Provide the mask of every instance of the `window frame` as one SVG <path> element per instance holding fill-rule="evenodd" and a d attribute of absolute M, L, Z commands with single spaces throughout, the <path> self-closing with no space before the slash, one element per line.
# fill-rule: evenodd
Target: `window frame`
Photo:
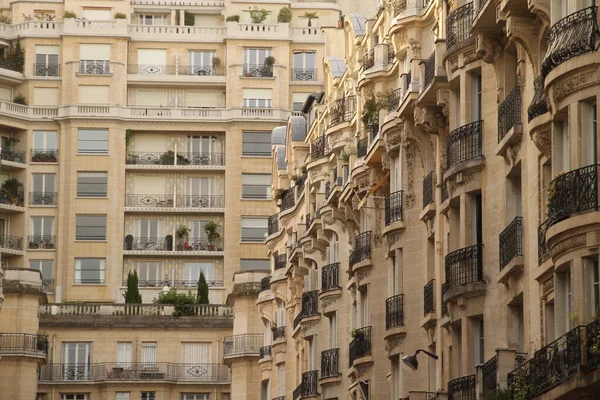
<path fill-rule="evenodd" d="M 77 171 L 77 192 L 76 196 L 80 198 L 108 198 L 108 171 Z M 80 184 L 88 184 L 105 185 L 105 192 L 87 192 L 90 194 L 86 194 L 86 192 L 80 191 Z M 91 178 L 94 176 L 80 176 L 85 174 L 96 175 L 100 179 L 100 175 L 104 175 L 106 179 L 106 183 L 96 183 L 80 182 L 80 178 Z"/>
<path fill-rule="evenodd" d="M 77 155 L 109 155 L 109 143 L 110 137 L 108 128 L 78 128 L 77 145 Z M 101 133 L 106 135 L 106 140 L 101 140 L 97 138 L 91 139 L 82 139 L 82 133 L 89 133 L 94 132 L 96 134 Z M 104 148 L 91 150 L 89 149 L 82 149 L 82 144 L 87 143 L 91 144 L 94 143 L 103 143 L 106 142 L 106 147 L 105 151 Z"/>
<path fill-rule="evenodd" d="M 74 285 L 90 285 L 95 286 L 102 285 L 106 285 L 106 258 L 98 257 L 76 257 L 74 260 L 74 275 L 73 279 Z M 98 278 L 92 281 L 93 282 L 88 282 L 89 279 L 85 279 L 85 280 L 81 278 L 81 272 L 86 270 L 81 269 L 81 260 L 99 260 L 99 264 L 97 269 L 89 270 L 87 271 L 96 271 L 99 273 Z M 80 276 L 77 280 L 78 271 Z M 78 267 L 78 261 L 79 263 L 79 270 Z"/>
<path fill-rule="evenodd" d="M 76 219 L 75 240 L 80 241 L 107 241 L 107 214 L 76 214 Z M 100 229 L 101 225 L 96 226 L 84 225 L 80 226 L 80 218 L 104 218 L 104 235 L 93 236 L 85 235 L 80 236 L 79 232 L 80 228 L 95 228 Z"/>

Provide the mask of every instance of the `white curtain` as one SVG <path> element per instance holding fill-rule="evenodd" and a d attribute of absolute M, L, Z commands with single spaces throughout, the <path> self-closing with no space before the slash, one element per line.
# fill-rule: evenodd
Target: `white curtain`
<path fill-rule="evenodd" d="M 143 342 L 142 345 L 142 363 L 144 363 L 146 367 L 155 366 L 156 364 L 156 358 L 157 342 Z"/>
<path fill-rule="evenodd" d="M 132 360 L 132 342 L 117 342 L 117 366 L 122 367 L 128 367 Z"/>

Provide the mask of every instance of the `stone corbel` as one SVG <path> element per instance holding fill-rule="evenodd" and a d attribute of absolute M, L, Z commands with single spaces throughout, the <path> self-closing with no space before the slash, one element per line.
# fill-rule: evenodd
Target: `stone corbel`
<path fill-rule="evenodd" d="M 541 36 L 545 30 L 545 26 L 550 22 L 544 22 L 544 18 L 536 17 L 517 16 L 511 15 L 506 20 L 506 33 L 508 40 L 519 44 L 524 49 L 535 71 L 540 71 L 540 64 L 539 51 Z"/>
<path fill-rule="evenodd" d="M 532 140 L 538 149 L 547 157 L 551 157 L 551 133 L 550 129 L 545 129 L 541 130 L 534 130 L 530 131 L 531 137 Z"/>
<path fill-rule="evenodd" d="M 449 101 L 450 95 L 449 88 L 439 88 L 436 93 L 437 99 L 437 105 L 442 108 L 442 113 L 444 117 L 448 118 L 449 116 L 449 106 L 450 102 Z"/>
<path fill-rule="evenodd" d="M 497 39 L 487 37 L 483 34 L 478 34 L 476 41 L 476 53 L 479 58 L 483 59 L 483 61 L 489 64 L 493 64 L 498 57 L 502 51 L 502 43 Z"/>

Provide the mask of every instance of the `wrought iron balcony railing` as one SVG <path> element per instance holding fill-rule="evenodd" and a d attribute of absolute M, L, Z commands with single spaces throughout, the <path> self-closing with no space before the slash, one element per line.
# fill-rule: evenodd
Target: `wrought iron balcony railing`
<path fill-rule="evenodd" d="M 20 150 L 15 150 L 6 148 L 2 148 L 0 153 L 2 161 L 8 161 L 21 164 L 26 164 L 26 161 L 25 152 Z"/>
<path fill-rule="evenodd" d="M 327 265 L 322 268 L 322 287 L 321 291 L 324 292 L 332 290 L 339 289 L 340 288 L 339 283 L 339 267 L 340 263 L 333 263 Z"/>
<path fill-rule="evenodd" d="M 191 237 L 187 239 L 183 238 L 175 240 L 174 250 L 178 252 L 195 251 L 223 251 L 223 242 L 222 238 L 213 240 L 212 242 L 206 239 Z M 167 241 L 167 248 L 169 247 L 168 240 Z"/>
<path fill-rule="evenodd" d="M 375 49 L 372 49 L 363 56 L 362 64 L 363 68 L 365 71 L 373 67 L 375 63 L 374 50 Z"/>
<path fill-rule="evenodd" d="M 435 202 L 435 198 L 434 196 L 435 192 L 436 178 L 435 171 L 431 171 L 423 180 L 423 208 L 424 208 L 431 204 Z"/>
<path fill-rule="evenodd" d="M 450 12 L 446 20 L 446 43 L 447 53 L 459 48 L 461 44 L 471 38 L 471 29 L 473 17 L 473 3 L 471 2 L 457 8 Z"/>
<path fill-rule="evenodd" d="M 316 81 L 317 79 L 317 70 L 315 69 L 299 68 L 293 68 L 291 77 L 293 81 Z"/>
<path fill-rule="evenodd" d="M 207 76 L 220 76 L 224 75 L 224 68 L 215 66 L 183 65 L 144 64 L 128 64 L 127 69 L 127 74 L 148 75 L 184 75 Z"/>
<path fill-rule="evenodd" d="M 528 117 L 528 122 L 539 116 L 543 115 L 549 111 L 548 106 L 548 101 L 545 95 L 544 90 L 544 85 L 543 78 L 540 76 L 534 79 L 534 96 L 531 103 L 527 109 Z"/>
<path fill-rule="evenodd" d="M 56 237 L 53 235 L 30 235 L 28 238 L 28 249 L 56 249 Z"/>
<path fill-rule="evenodd" d="M 484 398 L 498 388 L 497 377 L 497 356 L 495 356 L 483 364 L 482 369 L 482 386 L 483 394 Z"/>
<path fill-rule="evenodd" d="M 448 254 L 445 258 L 445 280 L 448 289 L 450 289 L 464 285 L 481 281 L 483 277 L 482 272 L 482 249 L 483 245 L 479 244 L 472 246 L 459 249 Z"/>
<path fill-rule="evenodd" d="M 79 74 L 92 75 L 103 75 L 111 73 L 110 68 L 110 60 L 79 60 Z"/>
<path fill-rule="evenodd" d="M 288 209 L 293 208 L 295 204 L 295 199 L 294 188 L 290 188 L 286 190 L 285 190 L 281 197 L 281 202 L 280 211 L 284 211 Z"/>
<path fill-rule="evenodd" d="M 521 93 L 520 86 L 516 85 L 506 97 L 498 108 L 498 143 L 500 143 L 505 136 L 512 128 L 518 124 L 521 124 Z"/>
<path fill-rule="evenodd" d="M 24 205 L 24 198 L 23 194 L 15 194 L 4 192 L 0 192 L 0 204 L 10 205 L 14 206 L 23 207 Z"/>
<path fill-rule="evenodd" d="M 28 353 L 47 356 L 48 352 L 48 337 L 45 335 L 18 333 L 0 333 L 0 355 L 4 355 L 16 353 Z"/>
<path fill-rule="evenodd" d="M 348 96 L 334 101 L 329 110 L 330 122 L 329 127 L 337 125 L 343 122 L 350 122 L 356 114 L 356 96 Z"/>
<path fill-rule="evenodd" d="M 279 254 L 274 257 L 274 268 L 275 270 L 284 269 L 286 266 L 287 258 L 287 254 L 285 253 L 281 254 Z"/>
<path fill-rule="evenodd" d="M 304 292 L 302 295 L 302 308 L 301 315 L 302 313 L 302 318 L 312 316 L 319 315 L 318 308 L 319 291 L 317 289 L 312 291 Z"/>
<path fill-rule="evenodd" d="M 39 64 L 35 63 L 33 66 L 34 74 L 36 76 L 46 76 L 57 77 L 61 75 L 59 75 L 59 71 L 60 69 L 59 64 Z"/>
<path fill-rule="evenodd" d="M 318 370 L 314 370 L 302 373 L 302 382 L 301 384 L 302 388 L 300 398 L 318 396 L 318 389 L 319 385 L 318 380 Z"/>
<path fill-rule="evenodd" d="M 339 347 L 338 348 L 322 351 L 321 356 L 321 378 L 334 377 L 340 375 L 339 364 Z"/>
<path fill-rule="evenodd" d="M 263 64 L 243 64 L 243 77 L 273 77 L 273 68 L 267 65 Z"/>
<path fill-rule="evenodd" d="M 403 190 L 400 190 L 393 193 L 389 196 L 385 198 L 385 225 L 388 226 L 392 223 L 396 222 L 403 221 Z"/>
<path fill-rule="evenodd" d="M 57 192 L 30 192 L 30 205 L 40 205 L 44 206 L 55 205 L 57 204 Z"/>
<path fill-rule="evenodd" d="M 271 276 L 266 276 L 268 277 L 263 277 L 261 280 L 261 291 L 265 291 L 270 289 L 270 286 Z"/>
<path fill-rule="evenodd" d="M 389 98 L 387 110 L 390 112 L 394 111 L 399 107 L 400 103 L 401 100 L 403 96 L 403 92 L 402 88 L 396 88 L 398 89 L 394 89 L 390 97 Z"/>
<path fill-rule="evenodd" d="M 268 219 L 268 235 L 272 235 L 278 232 L 279 232 L 279 214 L 273 214 L 275 215 L 271 215 Z"/>
<path fill-rule="evenodd" d="M 500 271 L 514 258 L 523 255 L 523 242 L 522 221 L 522 217 L 516 217 L 505 229 L 499 236 L 499 253 Z"/>
<path fill-rule="evenodd" d="M 259 358 L 271 357 L 271 345 L 267 345 L 260 348 L 259 353 Z"/>
<path fill-rule="evenodd" d="M 404 325 L 403 303 L 404 295 L 400 294 L 391 297 L 386 300 L 386 329 Z"/>
<path fill-rule="evenodd" d="M 365 137 L 361 139 L 357 139 L 357 157 L 360 158 L 365 157 L 367 153 L 369 140 L 368 137 Z"/>
<path fill-rule="evenodd" d="M 179 208 L 223 208 L 225 199 L 223 195 L 176 195 L 176 206 Z"/>
<path fill-rule="evenodd" d="M 0 68 L 5 69 L 6 69 L 18 72 L 23 72 L 23 70 L 22 63 L 20 66 L 16 61 L 12 60 L 14 59 L 0 58 Z"/>
<path fill-rule="evenodd" d="M 349 258 L 349 266 L 352 267 L 356 264 L 362 261 L 370 259 L 371 253 L 371 230 L 366 232 L 362 233 L 355 238 L 354 249 L 351 254 Z"/>
<path fill-rule="evenodd" d="M 555 23 L 549 30 L 547 36 L 548 49 L 541 66 L 541 73 L 544 78 L 554 69 L 559 65 L 577 56 L 590 52 L 596 51 L 598 48 L 597 40 L 600 36 L 600 32 L 597 22 L 597 6 L 592 6 L 580 10 L 571 14 Z"/>
<path fill-rule="evenodd" d="M 124 250 L 147 251 L 163 251 L 172 250 L 172 241 L 169 248 L 168 248 L 166 239 L 162 237 L 134 237 L 130 235 L 126 235 L 124 243 Z"/>
<path fill-rule="evenodd" d="M 228 336 L 224 338 L 223 347 L 223 357 L 239 355 L 253 355 L 260 356 L 260 350 L 264 343 L 264 338 L 263 334 L 242 334 L 240 335 Z"/>
<path fill-rule="evenodd" d="M 353 340 L 349 343 L 349 366 L 351 367 L 356 359 L 364 357 L 371 355 L 371 332 L 372 326 L 357 329 L 352 332 L 353 336 Z"/>
<path fill-rule="evenodd" d="M 433 52 L 427 60 L 426 60 L 424 68 L 425 69 L 424 84 L 423 88 L 427 88 L 433 81 L 435 77 L 435 66 L 436 68 L 435 59 L 435 52 Z"/>
<path fill-rule="evenodd" d="M 476 400 L 476 375 L 469 375 L 448 381 L 448 400 Z"/>
<path fill-rule="evenodd" d="M 446 140 L 446 145 L 447 169 L 462 162 L 478 158 L 482 156 L 482 121 L 477 121 L 460 127 L 451 132 Z"/>
<path fill-rule="evenodd" d="M 435 279 L 431 279 L 424 287 L 424 316 L 435 312 L 435 304 L 434 289 Z"/>
<path fill-rule="evenodd" d="M 192 289 L 197 288 L 198 283 L 198 279 L 138 279 L 138 287 L 153 288 L 162 288 L 166 286 L 177 288 Z M 206 282 L 209 287 L 223 287 L 223 280 L 206 279 Z M 122 280 L 122 286 L 127 287 L 127 280 L 126 278 Z"/>
<path fill-rule="evenodd" d="M 538 228 L 538 263 L 541 264 L 549 258 L 550 254 L 549 250 L 546 245 L 546 233 L 548 229 L 551 225 L 550 224 L 550 220 L 546 219 Z"/>
<path fill-rule="evenodd" d="M 42 282 L 42 292 L 45 293 L 54 293 L 55 289 L 55 281 L 52 279 L 43 279 Z"/>
<path fill-rule="evenodd" d="M 576 214 L 594 211 L 598 211 L 598 164 L 594 164 L 567 172 L 557 177 L 549 183 L 548 194 L 548 213 L 549 227 Z"/>
<path fill-rule="evenodd" d="M 320 136 L 312 141 L 310 144 L 310 153 L 311 161 L 315 161 L 327 155 L 327 142 L 325 136 Z"/>
<path fill-rule="evenodd" d="M 58 149 L 31 149 L 31 162 L 48 163 L 53 163 L 58 162 Z"/>
<path fill-rule="evenodd" d="M 394 47 L 392 44 L 388 44 L 387 47 L 387 60 L 388 64 L 393 64 L 396 60 L 396 55 Z"/>
<path fill-rule="evenodd" d="M 165 152 L 127 152 L 126 163 L 128 165 L 170 165 L 193 166 L 224 166 L 224 153 L 179 152 L 175 154 L 176 153 L 170 150 Z"/>
<path fill-rule="evenodd" d="M 279 326 L 281 327 L 277 327 L 272 331 L 273 335 L 273 340 L 278 340 L 280 339 L 285 340 L 286 336 L 286 327 L 284 326 Z"/>

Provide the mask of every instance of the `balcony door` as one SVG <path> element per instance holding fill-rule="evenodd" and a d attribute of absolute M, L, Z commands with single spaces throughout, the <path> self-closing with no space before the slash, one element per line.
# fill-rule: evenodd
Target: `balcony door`
<path fill-rule="evenodd" d="M 215 156 L 219 156 L 223 151 L 223 147 L 221 138 L 204 134 L 203 136 L 188 136 L 187 142 L 188 146 L 189 157 L 191 157 L 195 164 L 210 164 L 209 161 Z M 212 160 L 215 161 L 222 161 L 220 160 Z"/>
<path fill-rule="evenodd" d="M 33 150 L 57 150 L 57 133 L 54 131 L 33 131 Z"/>
<path fill-rule="evenodd" d="M 189 178 L 188 183 L 188 194 L 186 207 L 193 207 L 200 208 L 213 207 L 214 203 L 211 196 L 214 194 L 214 178 Z"/>
<path fill-rule="evenodd" d="M 50 241 L 53 234 L 53 229 L 54 217 L 31 217 L 31 234 L 33 240 L 46 240 Z"/>
<path fill-rule="evenodd" d="M 161 75 L 167 73 L 167 53 L 165 49 L 138 49 L 138 66 L 137 71 L 131 71 L 139 74 L 152 74 Z"/>
<path fill-rule="evenodd" d="M 90 376 L 91 348 L 91 342 L 65 342 L 63 345 L 63 367 L 62 376 L 63 380 L 89 380 Z"/>
<path fill-rule="evenodd" d="M 162 237 L 162 221 L 155 219 L 144 219 L 137 221 L 137 235 L 140 239 L 147 240 L 152 240 L 157 239 Z"/>
<path fill-rule="evenodd" d="M 157 346 L 157 342 L 142 342 L 142 361 L 144 369 L 153 369 L 157 368 L 156 360 Z"/>
<path fill-rule="evenodd" d="M 35 76 L 59 76 L 58 66 L 59 46 L 47 45 L 36 45 L 35 48 L 36 53 L 35 56 Z"/>
<path fill-rule="evenodd" d="M 216 377 L 212 374 L 213 372 L 210 365 L 212 360 L 211 347 L 212 347 L 210 342 L 181 342 L 181 361 L 183 365 L 181 368 L 181 374 L 178 370 L 178 378 L 180 377 L 193 378 L 201 380 L 212 380 Z"/>
<path fill-rule="evenodd" d="M 132 361 L 132 342 L 117 342 L 117 367 L 126 368 L 130 368 Z"/>
<path fill-rule="evenodd" d="M 189 51 L 189 75 L 215 75 L 216 73 L 215 68 L 213 68 L 213 59 L 216 58 L 216 51 Z"/>
<path fill-rule="evenodd" d="M 32 199 L 32 204 L 54 204 L 53 197 L 56 191 L 55 182 L 55 174 L 32 174 L 32 184 L 33 188 Z"/>
<path fill-rule="evenodd" d="M 210 262 L 187 262 L 184 266 L 184 277 L 183 282 L 184 286 L 189 287 L 196 287 L 200 276 L 200 270 L 204 275 L 205 279 L 210 286 L 214 282 L 215 278 L 215 272 L 214 263 Z"/>

